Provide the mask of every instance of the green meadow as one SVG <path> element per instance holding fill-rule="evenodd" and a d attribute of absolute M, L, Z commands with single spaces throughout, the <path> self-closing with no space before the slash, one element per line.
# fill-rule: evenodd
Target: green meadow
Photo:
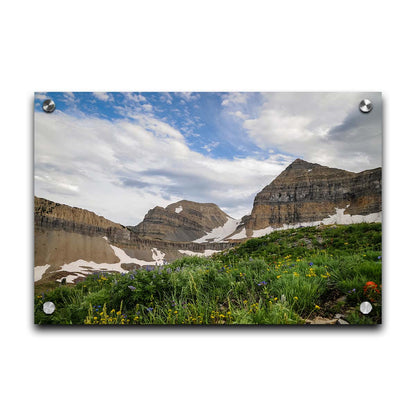
<path fill-rule="evenodd" d="M 356 225 L 308 227 L 274 232 L 264 237 L 251 239 L 233 248 L 208 258 L 185 257 L 163 266 L 157 266 L 151 270 L 141 269 L 124 274 L 117 273 L 95 274 L 76 284 L 63 285 L 56 283 L 55 287 L 37 285 L 35 291 L 35 323 L 45 325 L 54 324 L 65 325 L 303 325 L 317 318 L 332 319 L 338 314 L 342 314 L 344 320 L 350 324 L 364 324 L 371 325 L 381 323 L 382 270 L 381 247 L 381 224 L 354 224 Z M 370 301 L 374 309 L 367 315 L 362 314 L 358 306 L 364 301 Z M 43 313 L 42 305 L 51 300 L 56 306 L 55 312 L 50 315 Z"/>

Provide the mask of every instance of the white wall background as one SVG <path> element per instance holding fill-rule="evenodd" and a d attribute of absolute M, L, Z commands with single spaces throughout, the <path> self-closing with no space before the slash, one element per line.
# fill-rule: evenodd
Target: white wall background
<path fill-rule="evenodd" d="M 1 52 L 1 229 L 1 373 L 2 384 L 0 406 L 1 414 L 118 415 L 128 414 L 171 415 L 231 415 L 278 414 L 337 415 L 410 414 L 414 411 L 415 335 L 415 229 L 412 212 L 415 206 L 414 177 L 415 62 L 414 57 L 415 25 L 411 2 L 355 1 L 344 2 L 324 1 L 149 1 L 74 1 L 68 2 L 44 1 L 16 1 L 3 4 L 0 18 Z M 160 329 L 110 330 L 40 330 L 32 325 L 32 92 L 41 91 L 199 90 L 334 91 L 381 90 L 384 94 L 385 125 L 384 152 L 384 326 L 377 329 L 304 328 L 164 330 Z"/>

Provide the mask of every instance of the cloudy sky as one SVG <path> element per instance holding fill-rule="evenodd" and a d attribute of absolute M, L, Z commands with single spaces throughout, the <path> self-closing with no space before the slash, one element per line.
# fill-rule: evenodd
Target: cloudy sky
<path fill-rule="evenodd" d="M 58 202 L 91 210 L 123 225 L 134 225 L 140 222 L 148 210 L 157 205 L 164 207 L 182 199 L 200 202 L 214 202 L 235 219 L 250 213 L 255 194 L 274 179 L 296 158 L 356 172 L 381 166 L 382 136 L 381 93 L 217 93 L 205 92 L 149 93 L 72 93 L 61 93 L 35 93 L 34 195 Z M 362 114 L 357 107 L 363 98 L 369 98 L 374 104 L 373 112 Z M 42 112 L 42 101 L 50 97 L 56 102 L 56 110 L 50 114 Z"/>

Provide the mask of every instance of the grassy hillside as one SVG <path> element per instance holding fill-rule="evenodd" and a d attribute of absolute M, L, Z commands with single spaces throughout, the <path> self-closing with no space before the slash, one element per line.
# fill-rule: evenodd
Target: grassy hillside
<path fill-rule="evenodd" d="M 263 237 L 249 240 L 235 248 L 209 258 L 184 258 L 152 270 L 139 270 L 133 273 L 121 274 L 92 275 L 76 285 L 60 285 L 43 293 L 35 293 L 35 323 L 42 324 L 276 324 L 303 324 L 317 317 L 330 319 L 340 312 L 350 324 L 381 324 L 381 224 L 357 224 L 348 226 L 309 227 L 275 232 Z M 57 310 L 51 315 L 46 315 L 41 308 L 45 301 L 54 301 Z M 368 316 L 359 312 L 360 302 L 369 300 L 374 308 Z"/>

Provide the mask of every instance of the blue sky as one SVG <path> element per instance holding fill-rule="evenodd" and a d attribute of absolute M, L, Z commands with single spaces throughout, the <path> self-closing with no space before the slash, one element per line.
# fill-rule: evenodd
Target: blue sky
<path fill-rule="evenodd" d="M 55 102 L 60 111 L 77 116 L 96 117 L 112 121 L 123 119 L 135 120 L 138 114 L 152 115 L 165 122 L 182 133 L 191 149 L 204 154 L 208 154 L 214 158 L 225 158 L 229 159 L 251 155 L 255 152 L 259 155 L 265 152 L 253 142 L 241 124 L 241 116 L 232 114 L 232 109 L 236 108 L 235 112 L 243 110 L 244 114 L 254 118 L 263 100 L 261 93 L 244 93 L 244 104 L 241 99 L 225 105 L 221 104 L 227 100 L 229 93 L 206 92 L 202 93 L 170 92 L 162 93 L 158 92 L 126 93 L 114 92 L 98 93 L 80 92 L 76 93 L 60 92 L 51 92 L 47 94 L 42 93 L 36 94 L 36 104 L 35 111 L 41 111 L 40 103 L 44 97 L 52 98 Z"/>
<path fill-rule="evenodd" d="M 134 225 L 141 221 L 147 211 L 157 205 L 164 206 L 182 199 L 216 203 L 230 215 L 237 218 L 250 213 L 255 194 L 272 180 L 297 157 L 316 163 L 356 171 L 373 168 L 381 165 L 382 123 L 381 95 L 377 93 L 297 93 L 215 92 L 82 92 L 44 92 L 35 94 L 35 195 L 70 205 L 88 209 L 124 225 Z M 363 98 L 370 98 L 375 105 L 373 111 L 366 116 L 358 111 L 358 103 Z M 56 103 L 55 113 L 47 114 L 42 111 L 42 101 L 51 97 Z"/>

